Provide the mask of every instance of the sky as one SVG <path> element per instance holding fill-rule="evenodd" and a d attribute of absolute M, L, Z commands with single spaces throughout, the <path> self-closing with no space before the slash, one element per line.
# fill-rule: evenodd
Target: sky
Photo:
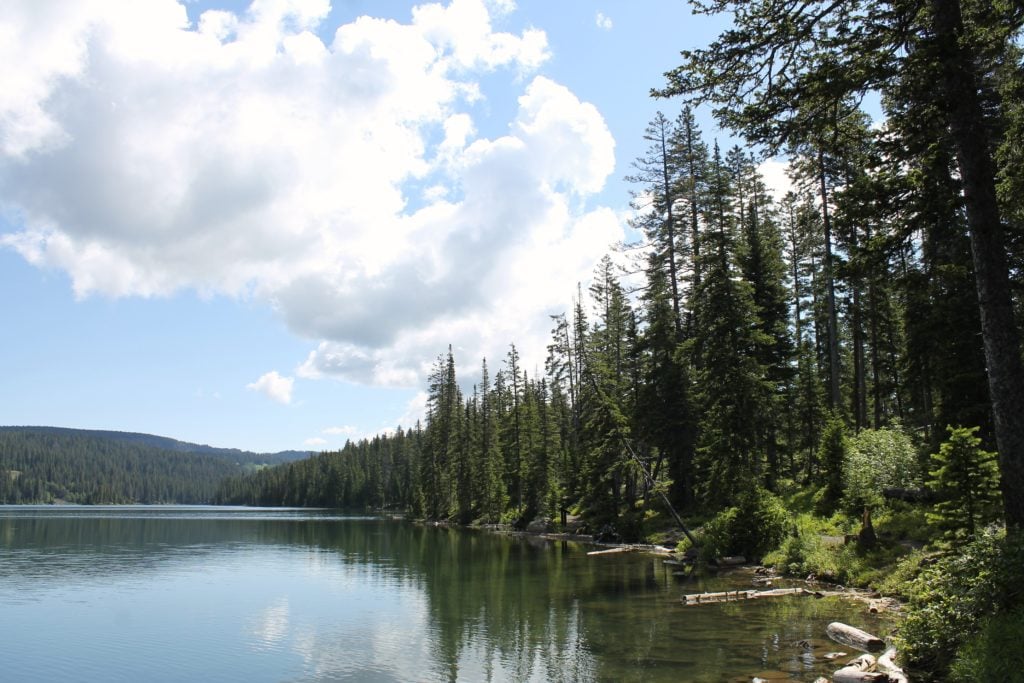
<path fill-rule="evenodd" d="M 599 259 L 628 232 L 631 162 L 645 150 L 644 127 L 659 109 L 674 119 L 681 103 L 648 97 L 685 49 L 705 45 L 724 27 L 722 20 L 691 15 L 685 0 L 447 0 L 427 4 L 390 0 L 6 0 L 0 7 L 0 287 L 0 423 L 147 432 L 198 443 L 264 452 L 288 449 L 327 450 L 401 425 L 409 428 L 423 415 L 425 379 L 433 362 L 451 346 L 464 384 L 471 383 L 484 356 L 493 374 L 514 342 L 530 375 L 542 371 L 553 315 L 569 310 L 578 282 L 585 288 Z M 705 135 L 716 135 L 706 112 L 698 113 Z"/>

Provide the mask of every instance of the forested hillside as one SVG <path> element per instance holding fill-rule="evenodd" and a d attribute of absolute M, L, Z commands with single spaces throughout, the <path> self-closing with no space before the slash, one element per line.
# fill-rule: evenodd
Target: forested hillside
<path fill-rule="evenodd" d="M 43 427 L 39 428 L 0 427 L 0 504 L 67 502 L 72 503 L 209 503 L 221 481 L 230 476 L 237 476 L 264 457 L 242 452 L 207 454 L 157 448 L 148 440 L 165 441 L 160 437 L 137 434 L 94 432 Z M 184 446 L 188 444 L 166 440 Z"/>
<path fill-rule="evenodd" d="M 311 452 L 291 450 L 272 453 L 258 453 L 232 448 L 223 448 L 186 442 L 166 437 L 143 433 L 100 430 L 77 429 L 47 426 L 0 426 L 0 432 L 13 432 L 43 434 L 49 434 L 59 436 L 80 436 L 146 446 L 168 451 L 202 454 L 216 456 L 241 465 L 267 465 L 278 464 L 308 457 Z"/>

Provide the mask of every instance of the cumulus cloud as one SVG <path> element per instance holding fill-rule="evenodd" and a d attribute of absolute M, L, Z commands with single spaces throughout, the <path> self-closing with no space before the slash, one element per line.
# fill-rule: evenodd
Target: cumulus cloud
<path fill-rule="evenodd" d="M 606 31 L 610 31 L 613 27 L 613 23 L 610 17 L 606 16 L 602 11 L 598 11 L 595 18 L 595 22 L 598 28 Z"/>
<path fill-rule="evenodd" d="M 785 159 L 775 158 L 770 158 L 765 160 L 758 165 L 758 170 L 762 176 L 766 186 L 776 201 L 782 200 L 786 193 L 794 189 L 793 183 L 788 174 L 789 170 L 789 163 Z"/>
<path fill-rule="evenodd" d="M 336 436 L 340 435 L 345 436 L 350 436 L 355 434 L 358 432 L 357 427 L 346 425 L 342 426 L 330 427 L 323 430 L 324 435 L 325 434 Z"/>
<path fill-rule="evenodd" d="M 320 437 L 312 437 L 308 438 L 304 441 L 304 445 L 309 447 L 316 448 L 326 445 L 328 443 L 327 440 Z"/>
<path fill-rule="evenodd" d="M 33 265 L 66 271 L 77 296 L 165 296 L 184 290 L 254 299 L 270 305 L 293 332 L 311 340 L 314 349 L 295 372 L 302 377 L 337 377 L 374 384 L 417 386 L 437 351 L 452 343 L 466 362 L 503 353 L 510 341 L 542 350 L 549 326 L 546 314 L 563 310 L 574 289 L 611 242 L 621 237 L 621 221 L 609 209 L 581 210 L 581 199 L 600 191 L 614 167 L 614 141 L 597 109 L 537 71 L 549 56 L 545 33 L 535 28 L 516 34 L 494 30 L 492 15 L 515 10 L 511 1 L 462 0 L 418 6 L 406 23 L 364 16 L 340 27 L 324 27 L 328 0 L 256 0 L 243 12 L 207 11 L 190 25 L 184 6 L 173 0 L 71 0 L 45 3 L 15 0 L 0 8 L 0 208 L 14 229 L 0 235 L 0 245 L 15 250 Z M 517 112 L 502 137 L 480 138 L 473 116 L 487 73 L 509 69 L 520 92 Z M 280 387 L 272 396 L 290 398 L 291 380 L 270 372 L 257 382 Z"/>
<path fill-rule="evenodd" d="M 263 375 L 256 381 L 247 385 L 247 389 L 262 393 L 273 400 L 283 404 L 291 404 L 294 379 L 293 378 L 281 376 L 277 371 L 271 371 Z"/>

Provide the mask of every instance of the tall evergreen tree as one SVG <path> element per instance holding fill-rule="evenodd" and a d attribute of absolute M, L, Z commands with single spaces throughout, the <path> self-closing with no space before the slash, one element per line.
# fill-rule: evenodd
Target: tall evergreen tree
<path fill-rule="evenodd" d="M 940 84 L 944 96 L 942 104 L 956 155 L 972 249 L 974 270 L 1007 521 L 1016 531 L 1024 527 L 1024 368 L 1010 285 L 1006 238 L 996 193 L 996 168 L 993 160 L 995 119 L 986 105 L 986 93 L 996 88 L 990 68 L 993 55 L 1006 55 L 1020 34 L 1024 16 L 1019 3 L 989 3 L 982 0 L 930 0 L 926 5 L 890 0 L 814 0 L 796 4 L 781 0 L 730 0 L 694 6 L 708 13 L 730 12 L 737 24 L 703 49 L 683 52 L 683 65 L 666 74 L 669 83 L 658 95 L 685 95 L 693 101 L 714 103 L 716 117 L 725 125 L 771 147 L 810 141 L 815 131 L 827 130 L 836 109 L 827 104 L 842 102 L 872 90 L 888 93 L 896 75 L 920 59 L 920 75 Z M 913 50 L 904 49 L 917 40 Z"/>
<path fill-rule="evenodd" d="M 737 187 L 725 166 L 716 144 L 709 176 L 708 209 L 701 253 L 703 278 L 700 287 L 695 293 L 695 315 L 697 324 L 692 342 L 696 359 L 696 400 L 702 415 L 697 448 L 699 486 L 705 501 L 720 504 L 731 502 L 739 492 L 752 484 L 762 467 L 761 438 L 771 393 L 764 369 L 758 361 L 757 351 L 766 341 L 754 306 L 752 287 L 740 275 L 736 262 L 737 223 L 740 211 L 736 195 Z"/>
<path fill-rule="evenodd" d="M 680 283 L 685 240 L 676 211 L 679 200 L 677 193 L 680 188 L 678 164 L 679 160 L 673 146 L 677 134 L 672 124 L 660 111 L 645 129 L 644 138 L 650 145 L 645 154 L 632 162 L 636 173 L 627 177 L 626 181 L 643 185 L 643 190 L 634 193 L 631 205 L 638 214 L 631 227 L 642 232 L 646 239 L 646 246 L 650 253 L 650 267 L 660 267 L 666 271 L 673 314 L 673 324 L 676 337 L 682 338 L 682 297 Z"/>

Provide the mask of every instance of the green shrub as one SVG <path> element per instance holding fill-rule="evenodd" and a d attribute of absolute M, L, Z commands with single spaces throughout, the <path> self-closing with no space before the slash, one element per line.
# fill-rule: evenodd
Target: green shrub
<path fill-rule="evenodd" d="M 884 504 L 883 491 L 887 488 L 918 488 L 921 484 L 920 468 L 916 451 L 908 435 L 897 429 L 866 429 L 848 439 L 846 460 L 844 466 L 844 486 L 843 505 L 847 510 L 858 513 L 866 506 L 874 508 Z"/>
<path fill-rule="evenodd" d="M 823 541 L 823 535 L 836 535 L 837 530 L 830 525 L 828 520 L 815 517 L 809 514 L 801 514 L 795 518 L 792 533 L 785 538 L 777 549 L 767 554 L 763 560 L 764 565 L 772 566 L 792 576 L 804 577 L 810 574 L 829 577 L 835 576 L 838 570 L 835 548 L 830 546 Z"/>
<path fill-rule="evenodd" d="M 1009 681 L 1020 680 L 1024 669 L 1024 650 L 1020 646 L 1024 639 L 1024 610 L 1019 609 L 1014 611 L 994 616 L 985 621 L 979 633 L 969 640 L 960 650 L 950 670 L 950 680 L 956 683 L 989 683 L 993 681 Z"/>
<path fill-rule="evenodd" d="M 886 507 L 873 514 L 874 525 L 879 535 L 898 540 L 908 540 L 917 542 L 921 544 L 928 544 L 935 540 L 940 531 L 938 527 L 930 523 L 926 508 L 921 505 L 896 500 L 890 502 Z"/>
<path fill-rule="evenodd" d="M 759 560 L 769 551 L 778 547 L 788 534 L 790 519 L 780 498 L 759 487 L 741 495 L 737 505 L 724 510 L 704 526 L 701 553 L 702 559 L 709 560 L 728 555 L 741 555 L 752 561 Z"/>
<path fill-rule="evenodd" d="M 898 597 L 905 600 L 909 598 L 914 581 L 923 570 L 922 565 L 929 556 L 923 550 L 913 550 L 899 561 L 886 577 L 880 581 L 876 587 L 878 591 L 886 595 Z"/>
<path fill-rule="evenodd" d="M 962 648 L 967 656 L 973 643 L 977 652 L 983 652 L 986 641 L 976 641 L 975 636 L 984 632 L 987 618 L 1020 610 L 1024 605 L 1024 538 L 1007 538 L 1002 530 L 990 528 L 985 530 L 973 541 L 962 546 L 957 553 L 946 556 L 923 570 L 909 588 L 911 600 L 899 634 L 900 650 L 906 653 L 908 664 L 914 669 L 938 680 L 945 680 L 958 651 Z"/>

